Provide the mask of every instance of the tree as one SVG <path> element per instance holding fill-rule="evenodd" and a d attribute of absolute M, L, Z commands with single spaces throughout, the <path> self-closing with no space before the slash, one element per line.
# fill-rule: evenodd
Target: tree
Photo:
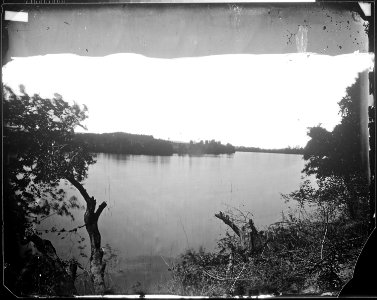
<path fill-rule="evenodd" d="M 86 150 L 85 146 L 72 142 L 74 130 L 77 126 L 85 127 L 81 124 L 87 117 L 87 109 L 84 105 L 83 110 L 76 103 L 71 106 L 56 93 L 54 99 L 44 99 L 37 95 L 29 96 L 21 86 L 21 94 L 17 95 L 8 87 L 4 86 L 3 93 L 4 125 L 4 155 L 6 159 L 4 175 L 7 188 L 4 208 L 11 210 L 16 207 L 19 215 L 24 222 L 24 227 L 20 228 L 19 237 L 27 241 L 36 234 L 21 229 L 29 228 L 27 224 L 36 220 L 38 215 L 46 216 L 52 213 L 57 213 L 63 215 L 71 215 L 69 209 L 76 205 L 73 201 L 64 201 L 64 192 L 59 186 L 60 181 L 65 180 L 75 186 L 86 202 L 86 210 L 84 216 L 85 226 L 90 238 L 91 253 L 90 258 L 90 270 L 96 294 L 104 294 L 104 274 L 105 264 L 102 260 L 101 237 L 98 227 L 98 219 L 106 205 L 103 201 L 96 210 L 96 200 L 88 194 L 82 183 L 86 177 L 89 165 L 95 163 L 93 156 Z M 7 234 L 10 234 L 8 226 Z"/>
<path fill-rule="evenodd" d="M 311 138 L 305 148 L 304 159 L 308 161 L 304 170 L 307 174 L 315 174 L 319 178 L 333 175 L 342 176 L 353 173 L 359 173 L 363 171 L 361 161 L 361 140 L 360 119 L 360 81 L 358 78 L 354 85 L 347 88 L 345 97 L 338 103 L 340 107 L 340 113 L 342 117 L 341 123 L 335 126 L 331 133 L 319 125 L 310 129 L 308 134 Z"/>
<path fill-rule="evenodd" d="M 320 125 L 310 128 L 308 134 L 310 139 L 304 150 L 304 158 L 307 162 L 303 171 L 308 175 L 316 175 L 317 179 L 323 179 L 327 177 L 335 176 L 343 179 L 350 195 L 348 203 L 349 214 L 353 219 L 357 217 L 360 206 L 365 206 L 365 203 L 358 203 L 358 199 L 365 197 L 368 192 L 368 179 L 362 162 L 363 158 L 361 139 L 362 139 L 360 109 L 360 79 L 357 79 L 354 85 L 346 89 L 346 95 L 339 103 L 342 119 L 340 124 L 336 125 L 333 131 L 329 132 Z"/>

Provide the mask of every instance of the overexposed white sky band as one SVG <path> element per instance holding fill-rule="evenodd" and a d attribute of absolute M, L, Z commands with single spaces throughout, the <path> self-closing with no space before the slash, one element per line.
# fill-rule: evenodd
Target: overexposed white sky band
<path fill-rule="evenodd" d="M 123 132 L 152 135 L 157 138 L 186 142 L 213 139 L 239 146 L 250 146 L 266 148 L 280 148 L 290 146 L 305 146 L 308 140 L 306 128 L 320 124 L 331 131 L 340 120 L 338 103 L 345 95 L 346 88 L 354 83 L 359 72 L 373 68 L 374 55 L 366 53 L 356 53 L 332 56 L 309 53 L 254 55 L 250 54 L 234 54 L 170 59 L 150 58 L 137 54 L 122 53 L 101 57 L 84 57 L 72 54 L 59 54 L 19 58 L 15 58 L 3 67 L 3 83 L 17 91 L 20 84 L 25 85 L 27 94 L 37 93 L 44 97 L 53 97 L 54 93 L 60 93 L 66 101 L 88 105 L 89 117 L 86 123 L 89 132 L 101 133 L 108 132 Z"/>

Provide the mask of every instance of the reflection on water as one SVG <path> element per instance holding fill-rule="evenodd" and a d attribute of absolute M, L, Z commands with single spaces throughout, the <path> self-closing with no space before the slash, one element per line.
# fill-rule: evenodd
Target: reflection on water
<path fill-rule="evenodd" d="M 119 253 L 120 258 L 126 259 L 142 255 L 173 257 L 182 252 L 187 248 L 197 248 L 201 246 L 211 251 L 216 245 L 216 239 L 228 229 L 213 215 L 220 210 L 226 210 L 229 206 L 252 212 L 255 223 L 259 229 L 278 220 L 286 207 L 279 193 L 288 193 L 298 188 L 304 163 L 302 156 L 266 153 L 246 153 L 238 152 L 233 155 L 179 156 L 153 156 L 110 154 L 98 154 L 96 163 L 89 168 L 88 177 L 84 185 L 88 192 L 97 199 L 97 204 L 105 200 L 108 205 L 101 216 L 99 222 L 103 245 L 108 244 Z M 83 223 L 83 211 L 76 211 L 75 223 L 58 217 L 51 221 L 58 223 L 57 227 L 73 228 Z M 58 239 L 54 243 L 62 256 L 74 253 L 76 243 Z M 79 193 L 73 189 L 68 189 L 68 196 L 75 195 L 81 200 Z M 83 227 L 81 235 L 86 237 L 87 233 Z M 89 254 L 89 245 L 85 251 Z"/>
<path fill-rule="evenodd" d="M 146 158 L 149 163 L 158 163 L 162 164 L 169 163 L 170 161 L 171 156 L 140 156 L 142 160 Z"/>
<path fill-rule="evenodd" d="M 123 163 L 129 161 L 143 162 L 155 164 L 160 163 L 162 164 L 170 162 L 171 156 L 161 156 L 139 155 L 119 154 L 99 153 L 101 154 L 96 154 L 96 159 L 100 158 L 102 160 L 115 160 L 119 162 L 119 163 Z"/>

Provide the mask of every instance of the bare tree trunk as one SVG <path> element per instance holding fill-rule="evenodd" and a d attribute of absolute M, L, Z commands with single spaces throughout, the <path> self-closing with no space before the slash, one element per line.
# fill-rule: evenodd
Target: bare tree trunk
<path fill-rule="evenodd" d="M 107 205 L 104 201 L 99 206 L 97 210 L 95 210 L 96 206 L 96 201 L 94 197 L 90 197 L 85 189 L 80 182 L 79 182 L 72 177 L 68 177 L 67 180 L 78 189 L 81 194 L 86 202 L 86 210 L 84 216 L 84 220 L 86 228 L 90 238 L 91 253 L 90 260 L 90 268 L 91 278 L 94 285 L 95 293 L 99 295 L 103 295 L 105 291 L 104 273 L 106 264 L 103 260 L 103 251 L 101 247 L 101 235 L 98 228 L 98 221 L 99 217 L 103 210 Z"/>
<path fill-rule="evenodd" d="M 253 250 L 257 249 L 258 246 L 258 249 L 261 243 L 260 238 L 260 237 L 257 230 L 254 225 L 254 223 L 252 219 L 249 219 L 248 226 L 249 224 L 249 248 Z"/>

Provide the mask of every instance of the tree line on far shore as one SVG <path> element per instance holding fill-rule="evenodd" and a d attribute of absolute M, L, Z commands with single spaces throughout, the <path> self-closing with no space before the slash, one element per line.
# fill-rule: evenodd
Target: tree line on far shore
<path fill-rule="evenodd" d="M 160 139 L 156 139 L 150 135 L 142 135 L 119 132 L 113 133 L 105 133 L 101 134 L 89 133 L 76 133 L 74 140 L 77 144 L 86 144 L 89 151 L 99 153 L 107 153 L 153 155 L 172 155 L 176 153 L 180 155 L 190 154 L 191 155 L 214 154 L 230 154 L 235 152 L 235 147 L 229 143 L 225 145 L 218 141 L 213 140 L 209 141 L 208 140 L 198 142 L 190 141 L 189 143 L 179 142 L 173 142 Z"/>
<path fill-rule="evenodd" d="M 157 139 L 150 135 L 142 135 L 119 132 L 113 133 L 105 133 L 101 134 L 91 133 L 79 133 L 75 134 L 74 140 L 78 145 L 86 143 L 88 151 L 98 153 L 134 154 L 149 155 L 171 155 L 174 153 L 172 144 L 168 141 Z"/>
<path fill-rule="evenodd" d="M 223 144 L 215 139 L 196 142 L 191 140 L 189 143 L 168 141 L 161 139 L 156 139 L 151 135 L 132 134 L 121 132 L 116 132 L 112 133 L 104 133 L 100 134 L 92 133 L 76 133 L 74 139 L 77 144 L 87 143 L 88 150 L 97 153 L 135 154 L 136 155 L 171 155 L 175 154 L 184 155 L 197 155 L 210 154 L 214 155 L 225 154 L 232 154 L 236 152 L 256 152 L 269 153 L 298 154 L 303 155 L 305 150 L 301 147 L 291 147 L 276 149 L 265 149 L 257 147 L 233 146 L 231 143 Z"/>
<path fill-rule="evenodd" d="M 304 148 L 298 146 L 292 147 L 288 146 L 287 148 L 271 149 L 265 149 L 257 147 L 249 147 L 239 146 L 241 147 L 236 147 L 236 151 L 241 152 L 253 152 L 272 153 L 291 154 L 298 154 L 303 155 L 304 153 Z"/>

